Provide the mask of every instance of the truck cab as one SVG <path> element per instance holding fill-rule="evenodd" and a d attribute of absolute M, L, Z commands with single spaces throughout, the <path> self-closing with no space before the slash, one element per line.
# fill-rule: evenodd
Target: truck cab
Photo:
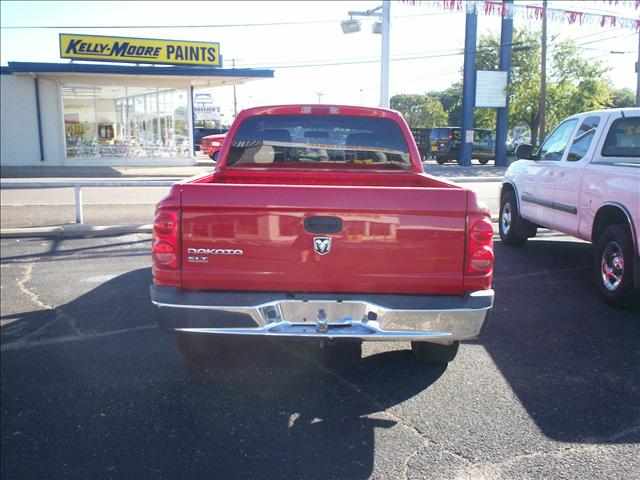
<path fill-rule="evenodd" d="M 502 183 L 499 230 L 502 242 L 507 245 L 521 245 L 535 235 L 538 227 L 550 228 L 593 243 L 595 247 L 594 266 L 594 277 L 605 300 L 614 305 L 628 304 L 640 288 L 640 246 L 638 241 L 640 221 L 640 108 L 591 111 L 571 116 L 560 123 L 537 150 L 526 144 L 517 148 L 516 156 L 520 159 L 510 165 Z"/>

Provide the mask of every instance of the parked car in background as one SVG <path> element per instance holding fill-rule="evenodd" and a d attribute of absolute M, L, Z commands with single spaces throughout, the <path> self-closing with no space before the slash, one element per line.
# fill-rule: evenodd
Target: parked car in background
<path fill-rule="evenodd" d="M 213 128 L 195 127 L 193 135 L 194 147 L 196 151 L 200 151 L 200 143 L 202 138 L 210 135 L 226 133 L 229 129 L 219 128 Z"/>
<path fill-rule="evenodd" d="M 226 138 L 226 132 L 221 134 L 209 135 L 202 138 L 200 144 L 200 151 L 208 156 L 213 160 L 216 161 L 221 148 L 225 138 Z"/>
<path fill-rule="evenodd" d="M 430 155 L 436 160 L 438 164 L 443 164 L 449 161 L 457 159 L 460 151 L 460 142 L 461 130 L 457 127 L 439 127 L 431 129 L 430 140 Z"/>
<path fill-rule="evenodd" d="M 430 158 L 431 147 L 430 138 L 431 128 L 411 128 L 411 131 L 422 160 L 426 160 Z"/>
<path fill-rule="evenodd" d="M 196 363 L 218 355 L 232 355 L 249 338 L 295 339 L 327 343 L 328 351 L 349 342 L 359 350 L 362 341 L 410 341 L 416 358 L 427 363 L 448 363 L 455 358 L 460 341 L 478 336 L 486 322 L 493 304 L 493 231 L 489 209 L 480 205 L 474 192 L 447 181 L 426 175 L 410 130 L 400 113 L 385 109 L 332 105 L 286 105 L 250 108 L 240 113 L 232 126 L 214 171 L 173 185 L 168 196 L 157 205 L 153 234 L 151 299 L 158 309 L 160 327 L 175 334 L 178 348 L 188 362 Z"/>
<path fill-rule="evenodd" d="M 435 158 L 438 164 L 443 164 L 449 161 L 457 160 L 460 152 L 461 138 L 461 129 L 458 127 L 440 127 L 431 129 L 430 140 L 430 155 Z M 495 158 L 495 131 L 487 129 L 474 129 L 474 140 L 472 152 L 472 158 L 477 160 L 484 165 L 490 160 Z"/>
<path fill-rule="evenodd" d="M 548 136 L 542 146 L 534 152 L 529 144 L 520 145 L 515 152 L 519 160 L 510 165 L 503 180 L 500 199 L 499 232 L 504 245 L 521 245 L 534 236 L 541 225 L 594 243 L 594 279 L 604 299 L 613 306 L 626 304 L 639 295 L 640 285 L 640 108 L 629 108 L 586 112 L 567 118 Z"/>

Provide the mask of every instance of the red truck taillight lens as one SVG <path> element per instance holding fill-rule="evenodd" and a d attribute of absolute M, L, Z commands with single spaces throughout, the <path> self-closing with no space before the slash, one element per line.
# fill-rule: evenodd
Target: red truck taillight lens
<path fill-rule="evenodd" d="M 468 220 L 468 230 L 467 269 L 467 273 L 483 274 L 488 273 L 492 270 L 494 262 L 493 243 L 493 228 L 490 220 L 487 216 L 471 215 Z"/>
<path fill-rule="evenodd" d="M 159 241 L 154 245 L 153 250 L 153 257 L 155 261 L 159 264 L 163 266 L 170 267 L 175 267 L 177 264 L 177 254 L 176 250 L 174 246 L 165 241 Z"/>
<path fill-rule="evenodd" d="M 154 222 L 154 233 L 165 236 L 167 235 L 171 235 L 176 228 L 176 216 L 168 213 L 160 213 L 155 216 Z"/>
<path fill-rule="evenodd" d="M 178 268 L 178 211 L 170 210 L 164 210 L 157 213 L 154 219 L 152 255 L 153 260 L 156 266 L 163 268 Z"/>

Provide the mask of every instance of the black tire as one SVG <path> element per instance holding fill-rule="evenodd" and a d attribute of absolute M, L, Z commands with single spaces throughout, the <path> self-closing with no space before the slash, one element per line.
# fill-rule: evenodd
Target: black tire
<path fill-rule="evenodd" d="M 445 158 L 436 158 L 436 162 L 440 165 L 441 165 L 445 164 L 448 160 Z"/>
<path fill-rule="evenodd" d="M 219 154 L 219 150 L 213 153 L 215 154 L 211 155 L 210 156 L 211 160 L 216 161 L 217 161 Z"/>
<path fill-rule="evenodd" d="M 484 165 L 488 163 L 489 161 L 489 159 L 485 159 L 487 158 L 483 159 L 478 159 L 479 163 L 482 165 Z"/>
<path fill-rule="evenodd" d="M 191 366 L 201 366 L 211 360 L 232 354 L 232 339 L 208 334 L 177 334 L 176 339 L 177 348 L 184 360 Z"/>
<path fill-rule="evenodd" d="M 412 351 L 417 360 L 424 363 L 435 364 L 445 364 L 451 362 L 456 357 L 459 347 L 459 341 L 455 341 L 450 345 L 446 345 L 427 342 L 415 341 L 411 342 Z"/>
<path fill-rule="evenodd" d="M 537 227 L 521 217 L 519 213 L 515 195 L 513 191 L 507 191 L 502 195 L 500 203 L 500 212 L 498 222 L 500 239 L 503 244 L 511 246 L 519 246 L 524 244 L 529 237 L 535 236 Z"/>
<path fill-rule="evenodd" d="M 627 227 L 621 224 L 616 224 L 606 228 L 596 243 L 594 259 L 594 276 L 600 292 L 606 303 L 616 307 L 630 306 L 637 299 L 638 293 L 633 286 L 633 258 L 634 254 L 633 245 L 630 233 Z"/>

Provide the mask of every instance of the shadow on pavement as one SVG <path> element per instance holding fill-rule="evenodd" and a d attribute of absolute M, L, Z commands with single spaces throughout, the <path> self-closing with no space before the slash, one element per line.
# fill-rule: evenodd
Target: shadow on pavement
<path fill-rule="evenodd" d="M 60 259 L 69 260 L 69 256 L 74 255 L 73 259 L 80 260 L 97 256 L 101 256 L 108 252 L 111 257 L 122 256 L 141 255 L 150 255 L 151 245 L 151 235 L 147 234 L 132 234 L 137 236 L 142 235 L 147 238 L 142 238 L 119 240 L 123 237 L 118 237 L 118 241 L 100 244 L 71 248 L 63 247 L 73 239 L 52 239 L 46 240 L 48 246 L 35 253 L 9 256 L 3 256 L 1 259 L 2 263 L 29 263 L 35 261 L 55 261 Z M 125 246 L 127 249 L 123 255 L 118 249 Z M 42 244 L 45 240 L 37 240 Z"/>
<path fill-rule="evenodd" d="M 375 465 L 378 471 L 391 471 L 395 451 L 413 451 L 418 438 L 395 426 L 400 419 L 382 412 L 428 389 L 445 371 L 416 363 L 408 350 L 390 351 L 341 364 L 339 368 L 327 366 L 317 349 L 301 344 L 255 344 L 238 352 L 234 360 L 198 371 L 189 370 L 178 356 L 171 337 L 153 328 L 153 313 L 148 298 L 149 268 L 124 273 L 52 312 L 31 312 L 21 319 L 32 333 L 31 339 L 45 341 L 35 348 L 12 348 L 4 334 L 1 370 L 1 449 L 4 478 L 251 478 L 274 474 L 284 478 L 367 478 L 374 472 L 373 458 L 390 465 Z M 519 250 L 496 245 L 497 266 L 495 282 L 497 297 L 491 324 L 480 340 L 540 430 L 555 441 L 593 443 L 640 443 L 640 373 L 640 323 L 637 311 L 617 311 L 601 303 L 591 279 L 591 246 L 585 243 L 535 239 Z M 80 339 L 56 343 L 56 339 L 67 336 Z"/>
<path fill-rule="evenodd" d="M 53 310 L 45 309 L 22 313 L 2 316 L 2 320 L 17 319 L 1 329 L 3 346 L 14 341 L 23 340 L 28 335 L 27 341 L 41 341 L 54 339 L 63 336 L 90 335 L 130 329 L 146 325 L 155 325 L 154 314 L 149 298 L 149 286 L 151 282 L 151 268 L 145 268 L 131 271 L 103 283 L 96 288 L 72 301 Z"/>
<path fill-rule="evenodd" d="M 427 389 L 444 373 L 445 367 L 430 367 L 417 363 L 409 350 L 387 352 L 356 360 L 345 357 L 343 362 L 327 364 L 319 347 L 301 342 L 276 343 L 256 341 L 239 350 L 233 359 L 198 370 L 189 370 L 178 355 L 172 337 L 154 328 L 138 329 L 154 322 L 148 295 L 150 269 L 138 269 L 106 282 L 92 291 L 59 308 L 57 319 L 30 339 L 42 342 L 34 348 L 13 348 L 5 341 L 1 368 L 2 454 L 3 478 L 253 478 L 274 475 L 284 478 L 368 478 L 372 472 L 376 437 L 397 437 L 397 441 L 384 441 L 392 457 L 399 441 L 407 451 L 419 439 L 396 427 L 397 418 L 381 413 Z M 51 320 L 51 312 L 29 312 L 22 321 L 38 325 Z M 55 341 L 59 339 L 73 335 L 77 340 Z"/>
<path fill-rule="evenodd" d="M 557 441 L 595 443 L 640 443 L 640 309 L 618 310 L 607 305 L 600 299 L 592 275 L 592 245 L 584 243 L 535 239 L 520 249 L 496 244 L 496 270 L 494 284 L 496 300 L 490 325 L 480 340 L 531 416 L 545 435 Z"/>

